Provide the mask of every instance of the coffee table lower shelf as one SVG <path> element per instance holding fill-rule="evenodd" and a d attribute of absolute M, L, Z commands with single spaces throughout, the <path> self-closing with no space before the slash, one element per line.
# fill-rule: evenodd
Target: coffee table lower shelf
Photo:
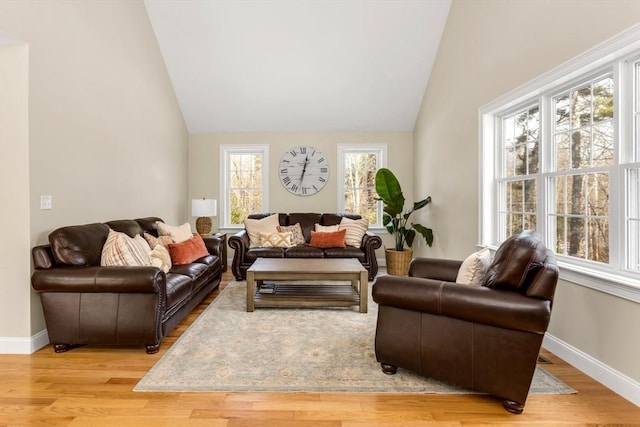
<path fill-rule="evenodd" d="M 256 307 L 346 307 L 359 305 L 360 301 L 359 293 L 350 285 L 297 284 L 277 283 L 276 288 L 274 293 L 262 293 L 257 289 L 254 300 Z"/>

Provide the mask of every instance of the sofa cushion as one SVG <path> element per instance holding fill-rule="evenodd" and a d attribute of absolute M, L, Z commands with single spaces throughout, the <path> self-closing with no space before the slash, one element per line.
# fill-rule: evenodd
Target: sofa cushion
<path fill-rule="evenodd" d="M 190 298 L 193 287 L 193 282 L 190 277 L 182 274 L 168 273 L 166 277 L 166 309 L 168 310 L 184 301 L 185 299 Z"/>
<path fill-rule="evenodd" d="M 292 234 L 291 242 L 291 246 L 305 245 L 306 243 L 305 238 L 303 234 L 302 229 L 299 223 L 295 223 L 294 225 L 285 226 L 281 226 L 281 225 L 277 227 L 278 232 L 291 232 Z"/>
<path fill-rule="evenodd" d="M 324 256 L 327 258 L 356 258 L 360 261 L 365 261 L 365 255 L 363 251 L 359 248 L 348 246 L 344 247 L 346 248 L 330 248 L 324 249 Z"/>
<path fill-rule="evenodd" d="M 341 230 L 333 232 L 323 232 L 311 231 L 311 239 L 310 246 L 318 248 L 344 248 L 345 246 L 344 237 L 347 230 Z"/>
<path fill-rule="evenodd" d="M 180 265 L 192 263 L 194 261 L 205 256 L 209 255 L 201 235 L 195 235 L 189 239 L 180 243 L 173 243 L 168 245 L 168 249 L 171 256 L 172 263 L 175 265 Z"/>
<path fill-rule="evenodd" d="M 263 248 L 259 247 L 249 249 L 245 254 L 245 260 L 252 263 L 258 258 L 284 258 L 285 248 Z"/>
<path fill-rule="evenodd" d="M 368 219 L 364 218 L 359 219 L 355 220 L 345 217 L 343 217 L 338 228 L 346 230 L 345 239 L 345 245 L 360 248 L 362 241 L 362 239 L 368 228 Z"/>
<path fill-rule="evenodd" d="M 166 224 L 160 221 L 157 221 L 156 224 L 158 228 L 158 235 L 163 236 L 170 235 L 174 243 L 180 243 L 189 239 L 193 236 L 190 224 L 189 223 L 185 223 L 179 226 L 175 226 Z"/>
<path fill-rule="evenodd" d="M 139 224 L 134 220 L 114 220 L 104 223 L 111 229 L 117 232 L 121 232 L 126 234 L 131 237 L 138 235 L 142 235 L 143 231 Z"/>
<path fill-rule="evenodd" d="M 486 273 L 491 262 L 491 254 L 489 248 L 485 248 L 476 252 L 475 252 L 467 257 L 463 262 L 458 272 L 455 282 L 461 284 L 473 284 L 475 285 L 480 284 Z"/>
<path fill-rule="evenodd" d="M 149 246 L 142 236 L 138 235 L 133 238 L 122 232 L 118 232 L 110 230 L 102 251 L 101 258 L 101 266 L 144 266 L 151 265 L 149 254 L 151 250 Z"/>
<path fill-rule="evenodd" d="M 304 246 L 294 246 L 286 249 L 284 255 L 287 258 L 323 258 L 324 256 L 325 250 L 306 245 Z"/>
<path fill-rule="evenodd" d="M 205 264 L 195 262 L 193 263 L 176 265 L 174 264 L 171 269 L 169 273 L 180 274 L 186 276 L 194 280 L 198 278 L 202 275 L 206 273 L 209 267 Z"/>
<path fill-rule="evenodd" d="M 260 233 L 276 233 L 279 222 L 279 218 L 278 214 L 274 214 L 261 219 L 254 219 L 248 218 L 244 220 L 244 224 L 250 239 L 250 248 L 254 248 L 261 247 L 260 242 Z"/>
<path fill-rule="evenodd" d="M 52 247 L 52 252 L 57 263 L 75 266 L 100 266 L 102 249 L 109 233 L 109 227 L 101 223 L 95 223 L 93 224 L 69 226 L 56 229 L 49 236 L 49 241 Z"/>

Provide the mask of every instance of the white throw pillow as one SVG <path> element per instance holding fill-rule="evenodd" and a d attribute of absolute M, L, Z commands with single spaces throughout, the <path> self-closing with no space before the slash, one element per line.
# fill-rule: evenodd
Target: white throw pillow
<path fill-rule="evenodd" d="M 101 266 L 145 266 L 152 265 L 148 254 L 151 250 L 149 246 L 142 236 L 136 236 L 136 238 L 130 238 L 127 234 L 110 230 L 106 241 L 103 247 L 101 257 Z"/>
<path fill-rule="evenodd" d="M 314 231 L 319 232 L 334 232 L 339 231 L 340 227 L 340 225 L 339 224 L 327 226 L 319 225 L 321 224 L 316 223 L 314 227 Z"/>
<path fill-rule="evenodd" d="M 180 243 L 190 239 L 193 235 L 190 224 L 189 223 L 185 223 L 179 226 L 175 226 L 166 224 L 160 221 L 156 222 L 159 237 L 160 236 L 170 235 L 174 243 Z"/>
<path fill-rule="evenodd" d="M 250 239 L 250 248 L 260 247 L 260 237 L 259 233 L 276 233 L 279 225 L 279 217 L 278 213 L 277 213 L 261 219 L 245 219 L 244 224 Z"/>
<path fill-rule="evenodd" d="M 292 240 L 293 232 L 285 232 L 267 233 L 259 232 L 260 240 L 260 247 L 274 247 L 276 248 L 281 247 L 292 247 Z"/>
<path fill-rule="evenodd" d="M 491 254 L 489 248 L 485 248 L 472 254 L 464 260 L 458 272 L 456 283 L 465 284 L 470 284 L 475 285 L 479 284 L 485 275 L 491 262 Z"/>
<path fill-rule="evenodd" d="M 356 220 L 345 217 L 343 217 L 339 226 L 339 230 L 346 229 L 345 240 L 345 245 L 359 248 L 361 247 L 362 239 L 368 228 L 368 219 L 364 218 Z"/>

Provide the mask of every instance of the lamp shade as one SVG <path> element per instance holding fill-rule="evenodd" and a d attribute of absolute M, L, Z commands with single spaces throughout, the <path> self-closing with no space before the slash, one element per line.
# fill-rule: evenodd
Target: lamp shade
<path fill-rule="evenodd" d="M 217 215 L 217 201 L 214 199 L 192 199 L 192 217 L 211 217 Z"/>

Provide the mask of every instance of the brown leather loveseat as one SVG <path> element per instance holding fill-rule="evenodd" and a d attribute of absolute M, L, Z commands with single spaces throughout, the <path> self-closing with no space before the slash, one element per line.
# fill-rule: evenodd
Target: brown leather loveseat
<path fill-rule="evenodd" d="M 503 398 L 504 408 L 513 413 L 522 413 L 536 366 L 539 350 L 550 320 L 553 299 L 558 276 L 558 270 L 553 256 L 534 233 L 526 231 L 507 239 L 499 248 L 480 285 L 454 284 L 463 261 L 428 258 L 417 258 L 411 263 L 409 277 L 380 276 L 372 288 L 373 299 L 379 306 L 375 345 L 376 356 L 385 373 L 394 374 L 398 366 L 430 377 Z"/>
<path fill-rule="evenodd" d="M 221 254 L 223 242 L 213 237 L 204 237 L 205 245 L 209 254 L 189 264 L 175 265 L 166 273 L 158 267 L 151 266 L 101 267 L 101 253 L 110 229 L 125 233 L 131 237 L 145 233 L 157 236 L 156 221 L 163 221 L 159 218 L 150 217 L 133 220 L 119 220 L 101 223 L 63 227 L 52 232 L 49 236 L 50 244 L 33 247 L 32 254 L 35 269 L 31 280 L 33 289 L 40 294 L 49 338 L 56 352 L 64 352 L 78 345 L 89 344 L 118 345 L 144 345 L 148 354 L 156 353 L 164 336 L 174 327 L 213 290 L 219 285 L 222 272 Z"/>
<path fill-rule="evenodd" d="M 381 247 L 382 241 L 380 237 L 368 231 L 363 236 L 360 248 L 349 246 L 342 248 L 332 248 L 320 249 L 308 245 L 311 240 L 311 233 L 316 223 L 325 226 L 339 225 L 343 217 L 355 220 L 361 219 L 360 215 L 355 214 L 313 213 L 280 213 L 278 219 L 281 226 L 300 224 L 307 245 L 283 248 L 262 247 L 250 248 L 250 241 L 247 230 L 242 230 L 229 238 L 229 247 L 235 250 L 232 266 L 232 272 L 237 280 L 245 280 L 247 270 L 258 257 L 271 258 L 357 258 L 367 270 L 369 280 L 373 280 L 378 272 L 378 267 L 375 250 Z M 262 219 L 274 214 L 272 213 L 249 214 L 248 219 Z"/>

